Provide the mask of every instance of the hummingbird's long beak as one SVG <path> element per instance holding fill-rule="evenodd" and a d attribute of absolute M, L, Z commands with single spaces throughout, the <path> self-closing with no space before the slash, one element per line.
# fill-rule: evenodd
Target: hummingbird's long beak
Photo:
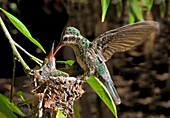
<path fill-rule="evenodd" d="M 54 49 L 54 42 L 51 49 L 51 50 L 48 56 L 49 57 L 47 58 L 52 60 L 54 57 L 54 53 L 53 55 Z"/>
<path fill-rule="evenodd" d="M 58 51 L 63 45 L 63 43 L 60 44 L 60 45 L 55 48 L 55 51 L 53 55 L 54 57 L 55 55 Z"/>
<path fill-rule="evenodd" d="M 61 37 L 59 45 L 55 48 L 55 51 L 53 55 L 54 57 L 55 55 L 58 51 L 63 45 L 62 41 L 64 30 L 61 35 Z"/>

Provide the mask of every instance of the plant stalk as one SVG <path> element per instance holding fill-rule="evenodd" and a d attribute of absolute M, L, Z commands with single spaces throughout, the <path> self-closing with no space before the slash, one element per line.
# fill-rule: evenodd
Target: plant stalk
<path fill-rule="evenodd" d="M 8 39 L 10 44 L 13 51 L 13 55 L 19 60 L 23 67 L 25 72 L 26 72 L 26 75 L 30 70 L 29 66 L 25 63 L 25 62 L 19 53 L 15 45 L 15 43 L 7 29 L 1 17 L 0 18 L 0 24 L 5 34 Z"/>
<path fill-rule="evenodd" d="M 43 61 L 32 55 L 23 48 L 17 43 L 14 41 L 15 46 L 16 46 L 25 53 L 33 60 L 39 64 L 41 67 L 43 62 Z"/>
<path fill-rule="evenodd" d="M 16 61 L 15 57 L 13 55 L 13 70 L 12 79 L 11 86 L 10 97 L 9 98 L 10 102 L 12 102 L 13 96 L 13 91 L 14 85 L 15 75 Z"/>

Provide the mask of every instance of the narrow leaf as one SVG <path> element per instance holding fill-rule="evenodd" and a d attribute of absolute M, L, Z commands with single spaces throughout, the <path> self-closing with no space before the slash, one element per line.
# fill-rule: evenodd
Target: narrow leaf
<path fill-rule="evenodd" d="M 16 94 L 24 101 L 26 101 L 27 100 L 25 95 L 22 91 L 18 91 Z"/>
<path fill-rule="evenodd" d="M 144 6 L 143 10 L 151 10 L 151 9 L 153 5 L 153 0 L 141 0 L 141 1 Z"/>
<path fill-rule="evenodd" d="M 129 11 L 128 13 L 129 19 L 129 24 L 131 24 L 135 22 L 135 17 L 132 12 Z"/>
<path fill-rule="evenodd" d="M 58 108 L 57 111 L 56 118 L 67 118 Z"/>
<path fill-rule="evenodd" d="M 56 63 L 66 64 L 67 65 L 71 66 L 75 63 L 74 62 L 73 60 L 68 60 L 66 61 L 56 61 Z"/>
<path fill-rule="evenodd" d="M 14 105 L 14 103 L 9 102 L 8 98 L 4 96 L 1 94 L 0 95 L 0 107 L 1 105 L 0 110 L 1 114 L 2 113 L 9 118 L 17 118 L 15 114 L 12 112 L 14 112 L 24 117 L 25 115 L 26 114 L 22 113 L 18 107 Z"/>
<path fill-rule="evenodd" d="M 105 86 L 97 77 L 91 76 L 87 79 L 88 84 L 93 88 L 98 95 L 108 107 L 116 118 L 117 118 L 117 114 L 116 105 L 115 105 L 111 96 L 109 92 Z"/>
<path fill-rule="evenodd" d="M 102 22 L 104 22 L 107 11 L 110 3 L 110 0 L 101 0 L 102 12 Z"/>
<path fill-rule="evenodd" d="M 73 107 L 75 118 L 81 118 L 78 108 L 75 102 L 74 101 Z"/>
<path fill-rule="evenodd" d="M 138 21 L 144 21 L 143 16 L 141 12 L 138 4 L 138 0 L 128 0 L 129 4 L 129 6 L 130 6 L 133 13 L 136 17 Z"/>
<path fill-rule="evenodd" d="M 135 17 L 133 13 L 132 14 L 132 9 L 129 2 L 131 1 L 129 0 L 127 2 L 128 8 L 128 12 L 129 24 L 131 24 L 135 22 Z"/>
<path fill-rule="evenodd" d="M 71 117 L 68 113 L 67 118 L 71 118 Z"/>
<path fill-rule="evenodd" d="M 2 10 L 9 19 L 19 31 L 20 29 L 22 33 L 23 32 L 32 37 L 30 33 L 24 24 L 20 21 L 18 20 L 20 19 L 18 19 L 14 16 L 3 9 L 1 7 L 0 10 Z"/>
<path fill-rule="evenodd" d="M 66 63 L 67 64 L 70 66 L 71 66 L 75 63 L 74 62 L 73 60 L 67 60 Z"/>
<path fill-rule="evenodd" d="M 0 112 L 0 118 L 7 118 L 7 117 L 4 113 Z"/>
<path fill-rule="evenodd" d="M 122 1 L 123 0 L 119 0 L 117 6 L 116 4 L 117 16 L 120 17 L 121 17 L 123 8 Z"/>
<path fill-rule="evenodd" d="M 160 6 L 160 13 L 162 19 L 165 15 L 166 7 L 165 0 L 162 0 L 162 2 Z"/>
<path fill-rule="evenodd" d="M 4 10 L 5 9 L 0 8 L 0 11 L 1 9 L 4 13 L 9 19 L 14 26 L 24 35 L 32 42 L 36 45 L 45 53 L 46 53 L 44 49 L 39 42 L 34 39 L 31 35 L 27 28 L 26 27 L 21 21 L 11 14 Z"/>
<path fill-rule="evenodd" d="M 56 61 L 56 63 L 60 63 L 65 64 L 67 62 L 65 61 Z"/>

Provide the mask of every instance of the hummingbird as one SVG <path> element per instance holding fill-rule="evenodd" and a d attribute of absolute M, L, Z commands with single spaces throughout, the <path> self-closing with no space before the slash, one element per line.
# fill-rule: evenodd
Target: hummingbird
<path fill-rule="evenodd" d="M 54 54 L 56 54 L 59 49 L 63 46 L 69 46 L 74 50 L 77 61 L 81 67 L 84 71 L 84 76 L 86 81 L 88 79 L 89 75 L 93 75 L 98 77 L 105 81 L 104 82 L 104 83 L 112 97 L 116 105 L 118 105 L 122 102 L 115 87 L 110 74 L 106 65 L 105 62 L 109 60 L 112 56 L 114 54 L 117 52 L 123 52 L 129 50 L 138 45 L 142 43 L 144 40 L 149 39 L 149 37 L 151 33 L 155 33 L 157 32 L 159 28 L 159 24 L 157 22 L 151 21 L 146 21 L 142 22 L 138 22 L 133 24 L 126 25 L 122 27 L 108 31 L 102 34 L 96 38 L 91 42 L 87 39 L 81 35 L 79 30 L 73 27 L 68 27 L 63 31 L 59 45 L 59 46 L 56 47 Z"/>
<path fill-rule="evenodd" d="M 34 80 L 37 79 L 38 81 L 43 82 L 49 80 L 50 77 L 59 77 L 57 76 L 69 77 L 69 74 L 66 73 L 62 71 L 56 69 L 56 64 L 54 55 L 55 56 L 53 53 L 54 51 L 54 44 L 53 42 L 52 48 L 48 56 L 44 59 L 43 66 L 38 69 L 31 70 L 29 73 L 29 75 L 33 76 L 33 78 L 36 78 L 32 80 L 36 81 Z M 36 88 L 36 84 L 34 86 L 34 88 Z M 36 82 L 32 82 L 34 83 Z"/>
<path fill-rule="evenodd" d="M 73 106 L 74 101 L 78 99 L 83 95 L 85 91 L 82 88 L 83 80 L 78 79 L 74 77 L 70 77 L 69 74 L 66 73 L 62 71 L 56 69 L 55 54 L 53 54 L 54 46 L 54 42 L 50 53 L 44 60 L 44 64 L 39 69 L 35 70 L 31 70 L 29 73 L 32 83 L 32 93 L 33 93 L 35 97 L 33 99 L 33 107 L 38 108 L 39 112 L 38 116 L 35 113 L 35 116 L 39 117 L 40 117 L 45 116 L 42 114 L 50 114 L 50 115 L 54 113 L 53 110 L 56 111 L 57 109 L 61 110 L 62 113 L 67 116 L 69 115 L 72 116 L 74 115 Z"/>
<path fill-rule="evenodd" d="M 56 69 L 56 65 L 55 58 L 54 56 L 56 55 L 52 53 L 54 53 L 54 44 L 53 42 L 52 48 L 49 54 L 44 60 L 44 65 L 46 65 L 42 67 L 45 67 L 40 69 L 42 69 L 42 73 L 43 72 L 49 72 L 48 73 L 52 76 L 58 77 L 57 76 L 69 77 L 70 76 L 66 73 L 62 71 Z M 46 70 L 44 71 L 43 71 L 43 69 Z"/>

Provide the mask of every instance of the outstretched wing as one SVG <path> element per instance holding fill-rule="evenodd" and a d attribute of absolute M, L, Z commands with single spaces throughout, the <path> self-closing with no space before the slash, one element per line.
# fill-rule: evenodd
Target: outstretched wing
<path fill-rule="evenodd" d="M 141 44 L 144 40 L 149 39 L 151 33 L 155 33 L 157 32 L 159 28 L 159 24 L 157 22 L 151 21 L 143 21 L 145 22 L 140 22 L 128 25 L 126 25 L 117 29 L 111 30 L 106 32 L 95 39 L 92 43 L 94 49 L 99 55 L 102 59 L 104 61 L 106 61 L 111 58 L 112 55 L 116 52 L 123 52 L 129 50 L 137 45 Z"/>

